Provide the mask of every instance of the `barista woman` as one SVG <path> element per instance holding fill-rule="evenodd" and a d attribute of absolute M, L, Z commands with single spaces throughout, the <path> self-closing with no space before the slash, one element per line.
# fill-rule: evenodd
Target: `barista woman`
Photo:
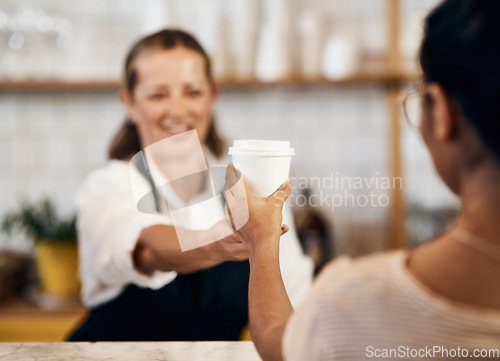
<path fill-rule="evenodd" d="M 248 322 L 248 301 L 247 297 L 249 277 L 248 250 L 234 234 L 193 250 L 182 252 L 176 232 L 169 214 L 149 214 L 139 211 L 133 199 L 129 173 L 129 162 L 137 152 L 168 137 L 195 129 L 204 150 L 204 156 L 209 165 L 214 166 L 226 150 L 214 124 L 213 113 L 218 94 L 212 75 L 209 59 L 201 46 L 191 35 L 179 30 L 164 30 L 139 40 L 126 57 L 124 86 L 119 95 L 127 113 L 127 119 L 111 143 L 108 165 L 91 173 L 80 188 L 76 198 L 78 214 L 78 231 L 83 302 L 90 310 L 89 317 L 71 337 L 72 341 L 232 340 L 238 340 L 241 331 Z M 292 300 L 298 303 L 307 290 L 312 279 L 312 263 L 302 254 L 293 226 L 284 237 L 281 260 L 286 286 Z M 155 192 L 155 205 L 164 204 L 178 209 L 188 205 L 207 188 L 207 181 L 197 176 L 189 178 L 189 187 L 172 185 L 169 192 Z M 171 154 L 162 154 L 170 168 L 182 167 L 193 154 L 180 148 Z M 193 231 L 197 236 L 210 240 L 217 239 L 222 220 L 204 231 Z M 193 229 L 203 229 L 205 221 L 203 217 L 193 216 Z"/>

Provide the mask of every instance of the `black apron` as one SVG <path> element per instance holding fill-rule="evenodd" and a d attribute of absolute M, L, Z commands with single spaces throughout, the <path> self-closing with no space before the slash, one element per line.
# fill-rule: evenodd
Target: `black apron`
<path fill-rule="evenodd" d="M 242 329 L 248 322 L 248 292 L 249 264 L 245 262 L 227 262 L 212 268 L 187 275 L 178 275 L 176 279 L 159 290 L 146 289 L 133 285 L 127 286 L 120 296 L 105 304 L 90 310 L 90 316 L 71 337 L 69 341 L 185 341 L 238 340 Z"/>
<path fill-rule="evenodd" d="M 90 310 L 90 315 L 68 340 L 71 341 L 187 341 L 238 340 L 241 332 L 248 322 L 248 298 L 249 262 L 227 262 L 212 268 L 185 275 L 178 275 L 174 281 L 157 290 L 142 288 L 132 284 L 128 285 L 118 297 L 104 304 Z M 158 199 L 152 179 L 145 174 L 147 166 L 144 162 L 138 165 L 139 171 L 149 179 L 153 190 L 154 200 L 157 204 Z M 159 209 L 158 203 L 155 208 Z"/>

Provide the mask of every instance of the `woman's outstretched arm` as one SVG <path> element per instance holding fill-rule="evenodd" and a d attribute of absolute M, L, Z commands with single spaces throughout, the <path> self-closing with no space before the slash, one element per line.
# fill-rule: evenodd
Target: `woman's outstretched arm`
<path fill-rule="evenodd" d="M 174 226 L 164 225 L 155 225 L 147 228 L 142 231 L 134 252 L 134 262 L 136 267 L 143 272 L 151 272 L 156 270 L 163 271 L 175 271 L 179 273 L 190 273 L 205 269 L 210 268 L 226 261 L 243 261 L 248 259 L 249 253 L 246 247 L 236 235 L 232 234 L 219 240 L 217 235 L 221 234 L 220 228 L 228 227 L 224 219 L 208 230 L 198 231 L 193 231 L 183 230 L 183 235 L 190 238 L 195 242 L 199 239 L 203 239 L 206 245 L 187 251 L 182 252 L 176 230 Z"/>
<path fill-rule="evenodd" d="M 281 345 L 286 324 L 293 310 L 284 286 L 280 271 L 279 258 L 279 237 L 289 229 L 286 225 L 282 226 L 282 208 L 291 191 L 291 182 L 286 182 L 274 193 L 266 198 L 255 195 L 246 187 L 238 171 L 230 164 L 226 173 L 226 186 L 224 194 L 227 202 L 227 210 L 236 234 L 240 237 L 248 249 L 250 254 L 249 314 L 251 334 L 258 352 L 264 361 L 276 361 L 283 360 L 282 349 Z M 248 208 L 248 219 L 244 225 L 240 224 L 236 226 L 234 220 L 241 218 Z"/>

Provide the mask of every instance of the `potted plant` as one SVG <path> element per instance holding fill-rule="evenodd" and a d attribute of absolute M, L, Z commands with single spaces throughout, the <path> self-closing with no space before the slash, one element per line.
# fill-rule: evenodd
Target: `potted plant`
<path fill-rule="evenodd" d="M 33 239 L 36 263 L 36 267 L 40 281 L 42 291 L 48 295 L 58 298 L 72 298 L 78 296 L 80 287 L 78 275 L 78 258 L 76 236 L 76 219 L 74 215 L 66 219 L 60 219 L 50 199 L 44 199 L 34 204 L 23 202 L 19 211 L 7 214 L 2 223 L 2 230 L 8 234 L 16 229 L 24 233 Z"/>

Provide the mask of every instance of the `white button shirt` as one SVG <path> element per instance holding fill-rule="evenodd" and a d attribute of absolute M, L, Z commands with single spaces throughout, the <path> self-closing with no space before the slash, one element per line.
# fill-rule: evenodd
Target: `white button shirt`
<path fill-rule="evenodd" d="M 159 289 L 175 279 L 177 273 L 157 271 L 150 275 L 138 272 L 133 264 L 132 255 L 140 235 L 143 230 L 154 225 L 174 225 L 168 211 L 161 214 L 147 214 L 139 211 L 133 196 L 128 161 L 110 160 L 107 165 L 92 172 L 83 183 L 76 196 L 78 241 L 79 247 L 80 275 L 82 286 L 82 299 L 87 308 L 96 307 L 117 297 L 129 283 L 145 288 Z M 297 305 L 305 296 L 311 284 L 313 272 L 313 264 L 310 258 L 303 254 L 295 230 L 291 210 L 285 206 L 283 223 L 289 225 L 290 231 L 280 238 L 280 264 L 286 289 L 293 305 Z M 167 186 L 161 196 L 166 198 L 167 202 L 178 207 L 182 205 L 180 198 Z M 209 228 L 207 221 L 193 214 L 190 218 L 192 229 Z M 210 165 L 214 165 L 218 162 L 213 155 L 207 153 L 207 160 Z M 148 186 L 146 178 L 139 175 L 137 179 L 143 179 L 144 186 Z M 221 218 L 223 215 L 223 210 L 221 205 Z"/>

